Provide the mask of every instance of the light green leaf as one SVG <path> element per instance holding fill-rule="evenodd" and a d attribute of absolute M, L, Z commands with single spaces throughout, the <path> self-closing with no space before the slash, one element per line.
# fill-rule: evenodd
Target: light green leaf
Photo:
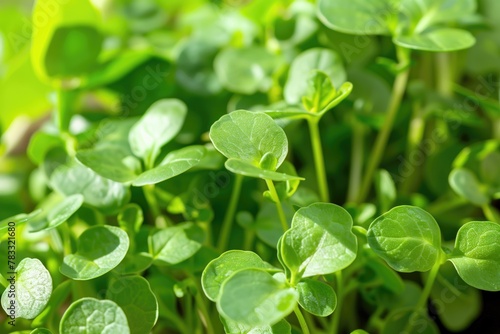
<path fill-rule="evenodd" d="M 141 186 L 151 184 L 155 184 L 166 180 L 181 174 L 185 172 L 199 163 L 205 155 L 206 149 L 202 146 L 196 145 L 198 146 L 189 146 L 169 153 L 162 162 L 158 166 L 143 173 L 134 180 L 132 184 L 135 186 Z"/>
<path fill-rule="evenodd" d="M 462 0 L 458 1 L 452 0 L 401 0 L 401 11 L 405 19 L 409 21 L 410 25 L 410 30 L 415 32 L 415 34 L 419 34 L 429 27 L 442 23 L 455 22 L 475 12 L 476 8 L 476 0 Z"/>
<path fill-rule="evenodd" d="M 259 167 L 264 156 L 276 159 L 275 164 L 276 168 L 280 166 L 287 155 L 288 149 L 288 142 L 285 133 L 282 128 L 278 126 L 270 116 L 260 112 L 252 112 L 244 110 L 238 110 L 223 116 L 213 124 L 210 130 L 210 137 L 216 149 L 228 158 L 239 159 Z"/>
<path fill-rule="evenodd" d="M 422 312 L 414 313 L 414 310 L 410 308 L 405 308 L 392 311 L 387 317 L 380 334 L 395 334 L 408 333 L 431 334 L 439 334 L 439 331 L 436 325 L 427 315 Z"/>
<path fill-rule="evenodd" d="M 290 68 L 288 78 L 284 90 L 285 99 L 288 104 L 297 104 L 301 102 L 302 97 L 308 95 L 308 83 L 307 78 L 309 77 L 312 70 L 319 70 L 328 76 L 335 87 L 340 87 L 344 82 L 346 78 L 346 74 L 342 62 L 341 57 L 335 52 L 331 50 L 322 48 L 313 48 L 305 51 L 298 55 L 293 61 Z"/>
<path fill-rule="evenodd" d="M 302 97 L 302 102 L 305 108 L 312 113 L 317 113 L 318 115 L 322 115 L 337 105 L 349 95 L 353 87 L 351 83 L 347 82 L 343 83 L 339 90 L 337 91 L 331 82 L 330 78 L 324 73 L 318 70 L 313 70 L 310 74 L 308 81 L 308 85 L 307 94 Z"/>
<path fill-rule="evenodd" d="M 115 302 L 123 311 L 127 318 L 131 334 L 137 334 L 150 333 L 158 318 L 158 302 L 147 280 L 139 276 L 131 276 L 127 277 L 121 277 L 113 281 L 110 285 L 106 293 L 106 298 Z"/>
<path fill-rule="evenodd" d="M 453 263 L 460 277 L 468 284 L 478 289 L 490 291 L 500 291 L 500 225 L 492 222 L 472 221 L 462 226 L 458 232 L 455 243 L 455 247 L 449 260 Z"/>
<path fill-rule="evenodd" d="M 51 334 L 53 333 L 49 330 L 45 328 L 38 328 L 34 330 L 29 334 Z"/>
<path fill-rule="evenodd" d="M 321 21 L 328 27 L 335 30 L 346 33 L 362 35 L 389 35 L 391 31 L 391 21 L 397 18 L 399 1 L 389 0 L 374 0 L 370 1 L 362 0 L 352 0 L 348 1 L 340 0 L 318 0 L 318 15 Z"/>
<path fill-rule="evenodd" d="M 37 0 L 33 12 L 33 21 L 38 23 L 41 18 L 46 20 L 44 24 L 34 24 L 32 39 L 31 56 L 34 68 L 37 74 L 44 79 L 48 77 L 60 77 L 65 78 L 82 75 L 89 72 L 95 68 L 100 51 L 103 38 L 99 30 L 100 18 L 97 11 L 89 0 L 76 0 L 69 2 L 54 3 L 49 0 Z"/>
<path fill-rule="evenodd" d="M 114 181 L 124 183 L 133 181 L 136 177 L 141 168 L 139 160 L 132 155 L 128 150 L 122 148 L 117 145 L 107 148 L 82 150 L 77 152 L 76 157 L 81 163 L 91 169 L 99 175 Z"/>
<path fill-rule="evenodd" d="M 77 280 L 89 280 L 103 275 L 115 268 L 122 261 L 126 254 L 129 247 L 129 239 L 127 235 L 124 231 L 117 227 L 105 225 L 106 226 L 96 226 L 89 228 L 82 233 L 78 240 L 77 253 L 65 256 L 59 272 L 72 279 Z"/>
<path fill-rule="evenodd" d="M 204 237 L 204 233 L 202 229 L 193 223 L 183 223 L 178 225 L 159 230 L 150 235 L 148 239 L 149 249 L 150 254 L 152 255 L 157 264 L 163 264 L 172 265 L 184 261 L 192 256 L 201 248 Z"/>
<path fill-rule="evenodd" d="M 153 103 L 144 115 L 132 128 L 129 134 L 129 141 L 132 152 L 137 156 L 143 158 L 147 167 L 151 168 L 160 152 L 161 147 L 173 139 L 179 132 L 184 122 L 187 111 L 187 107 L 182 101 L 175 99 L 164 99 Z"/>
<path fill-rule="evenodd" d="M 106 212 L 115 212 L 130 200 L 130 192 L 128 187 L 120 183 L 109 180 L 98 175 L 90 169 L 78 163 L 74 163 L 69 166 L 63 165 L 56 168 L 50 178 L 50 183 L 56 191 L 66 196 L 70 196 L 76 194 L 80 194 L 84 196 L 85 203 L 100 209 Z"/>
<path fill-rule="evenodd" d="M 65 142 L 58 136 L 43 132 L 36 132 L 31 138 L 27 149 L 27 153 L 30 159 L 35 163 L 39 165 L 42 164 L 44 158 L 48 151 L 53 148 L 58 146 L 63 147 Z"/>
<path fill-rule="evenodd" d="M 269 170 L 262 169 L 245 161 L 238 159 L 228 159 L 225 163 L 225 167 L 230 171 L 237 174 L 276 181 L 304 180 L 304 178 L 283 173 Z"/>
<path fill-rule="evenodd" d="M 467 329 L 476 318 L 480 315 L 482 302 L 480 292 L 476 289 L 466 284 L 458 275 L 454 267 L 449 261 L 441 266 L 436 280 L 433 285 L 431 292 L 431 298 L 436 309 L 439 310 L 438 315 L 446 328 L 454 332 L 458 332 Z"/>
<path fill-rule="evenodd" d="M 394 270 L 402 272 L 427 271 L 439 260 L 441 252 L 441 233 L 438 225 L 433 217 L 427 212 L 417 207 L 409 206 L 398 206 L 385 213 L 373 221 L 370 225 L 367 236 L 368 242 L 372 250 L 389 264 Z"/>
<path fill-rule="evenodd" d="M 225 333 L 230 334 L 291 334 L 291 327 L 289 323 L 284 319 L 273 325 L 257 326 L 257 327 L 249 325 L 241 324 L 225 318 L 221 316 L 220 319 L 224 327 Z"/>
<path fill-rule="evenodd" d="M 76 194 L 65 198 L 62 202 L 59 203 L 53 208 L 48 212 L 46 220 L 46 225 L 40 228 L 35 229 L 30 232 L 46 231 L 55 228 L 68 220 L 81 206 L 83 204 L 84 198 L 81 194 Z"/>
<path fill-rule="evenodd" d="M 1 236 L 5 233 L 9 233 L 9 226 L 11 229 L 15 228 L 8 223 L 15 223 L 16 227 L 17 227 L 31 220 L 39 215 L 43 211 L 40 209 L 38 209 L 28 214 L 23 213 L 5 219 L 1 221 L 0 222 L 0 236 Z"/>
<path fill-rule="evenodd" d="M 109 300 L 99 300 L 92 298 L 82 298 L 71 304 L 62 317 L 59 330 L 61 334 L 113 334 L 117 333 L 124 334 L 129 334 L 130 332 L 126 316 L 122 309 L 115 303 Z"/>
<path fill-rule="evenodd" d="M 239 270 L 252 268 L 257 269 L 261 269 L 269 271 L 277 271 L 277 269 L 263 260 L 255 253 L 247 251 L 233 250 L 224 253 L 220 256 L 209 263 L 204 269 L 201 280 L 203 290 L 206 296 L 212 301 L 216 301 L 220 291 L 221 286 L 226 279 Z"/>
<path fill-rule="evenodd" d="M 216 57 L 214 61 L 214 66 L 215 72 L 219 80 L 224 87 L 232 92 L 244 94 L 253 94 L 259 91 L 266 91 L 271 87 L 272 81 L 271 74 L 278 66 L 279 62 L 279 58 L 263 47 L 257 46 L 251 46 L 242 48 L 228 48 L 220 52 Z"/>
<path fill-rule="evenodd" d="M 259 326 L 272 325 L 283 319 L 294 310 L 297 304 L 298 294 L 295 289 L 289 287 L 286 283 L 277 280 L 267 272 L 261 269 L 245 269 L 237 272 L 223 283 L 220 292 L 217 302 L 217 307 L 219 311 L 223 316 L 240 323 L 255 326 Z"/>
<path fill-rule="evenodd" d="M 52 279 L 50 274 L 41 261 L 35 258 L 24 258 L 18 265 L 16 269 L 16 275 L 6 276 L 7 280 L 10 284 L 3 293 L 1 299 L 2 307 L 7 315 L 15 314 L 15 318 L 33 319 L 43 311 L 49 301 L 52 291 Z M 15 284 L 15 289 L 10 285 Z M 11 294 L 15 294 L 14 298 Z"/>
<path fill-rule="evenodd" d="M 470 170 L 463 168 L 456 168 L 451 171 L 449 178 L 449 183 L 451 187 L 457 194 L 466 199 L 472 203 L 480 206 L 489 203 L 489 198 L 483 193 L 481 185 L 474 174 Z"/>
<path fill-rule="evenodd" d="M 332 287 L 323 282 L 311 279 L 304 279 L 299 282 L 296 287 L 299 294 L 299 299 L 298 301 L 302 308 L 314 315 L 322 317 L 325 317 L 334 312 L 337 304 L 337 297 Z"/>
<path fill-rule="evenodd" d="M 297 282 L 300 278 L 333 273 L 346 267 L 355 260 L 357 249 L 357 239 L 351 230 L 353 223 L 352 218 L 346 210 L 334 204 L 316 203 L 306 207 L 300 208 L 295 214 L 292 220 L 292 227 L 282 237 L 279 251 L 283 261 L 292 274 L 292 283 Z"/>
<path fill-rule="evenodd" d="M 123 208 L 118 215 L 117 219 L 120 226 L 124 231 L 126 231 L 129 237 L 133 236 L 138 233 L 144 219 L 143 212 L 140 206 L 134 203 L 130 203 Z"/>
<path fill-rule="evenodd" d="M 461 29 L 449 28 L 441 28 L 422 33 L 423 34 L 404 36 L 397 36 L 393 38 L 394 43 L 400 46 L 412 49 L 427 51 L 442 52 L 454 51 L 469 48 L 475 44 L 475 37 L 469 32 Z"/>

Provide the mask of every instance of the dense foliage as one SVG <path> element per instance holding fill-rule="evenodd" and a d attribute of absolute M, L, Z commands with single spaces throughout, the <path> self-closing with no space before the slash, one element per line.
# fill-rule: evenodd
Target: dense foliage
<path fill-rule="evenodd" d="M 282 334 L 299 333 L 389 333 L 492 332 L 500 282 L 500 2 L 494 0 L 241 0 L 146 0 L 6 0 L 0 6 L 0 212 L 2 308 L 0 333 L 181 333 Z"/>

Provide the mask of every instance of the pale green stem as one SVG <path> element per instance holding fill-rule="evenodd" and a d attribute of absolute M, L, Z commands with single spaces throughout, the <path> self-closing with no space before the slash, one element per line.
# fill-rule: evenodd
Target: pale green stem
<path fill-rule="evenodd" d="M 278 213 L 280 221 L 281 224 L 284 232 L 286 232 L 289 228 L 286 217 L 281 204 L 278 194 L 274 185 L 273 181 L 271 180 L 265 179 L 267 185 L 272 199 L 275 203 Z"/>
<path fill-rule="evenodd" d="M 485 216 L 489 221 L 494 222 L 500 223 L 500 217 L 496 214 L 494 210 L 490 204 L 484 204 L 486 205 L 482 205 L 482 209 Z"/>
<path fill-rule="evenodd" d="M 310 117 L 307 120 L 309 128 L 310 133 L 310 137 L 313 153 L 314 162 L 317 178 L 318 185 L 318 189 L 320 194 L 321 201 L 325 202 L 329 202 L 329 196 L 328 183 L 325 169 L 324 160 L 318 123 L 319 123 L 319 117 L 314 118 Z"/>
<path fill-rule="evenodd" d="M 353 135 L 352 139 L 351 162 L 349 180 L 348 193 L 347 198 L 347 202 L 355 202 L 359 195 L 359 193 L 362 175 L 363 155 L 364 149 L 364 134 L 363 127 L 355 118 L 353 121 Z"/>
<path fill-rule="evenodd" d="M 333 316 L 331 324 L 331 334 L 335 334 L 339 333 L 340 318 L 341 316 L 342 306 L 344 294 L 343 289 L 343 279 L 342 272 L 338 270 L 335 274 L 336 280 L 336 285 L 337 303 Z"/>
<path fill-rule="evenodd" d="M 195 301 L 200 313 L 201 313 L 202 317 L 202 322 L 204 325 L 206 329 L 206 333 L 209 334 L 215 334 L 215 333 L 211 319 L 205 303 L 203 299 L 200 294 L 202 290 L 200 286 L 198 286 L 198 291 L 195 296 Z"/>
<path fill-rule="evenodd" d="M 1 273 L 0 276 L 0 284 L 5 288 L 7 288 L 9 285 L 9 283 Z"/>
<path fill-rule="evenodd" d="M 218 242 L 217 248 L 219 252 L 223 252 L 226 248 L 228 244 L 228 240 L 230 235 L 236 211 L 240 196 L 243 178 L 243 175 L 236 174 L 231 196 L 229 204 L 223 221 L 221 230 Z"/>
<path fill-rule="evenodd" d="M 374 173 L 379 166 L 389 138 L 398 111 L 406 88 L 409 74 L 409 70 L 407 69 L 398 74 L 395 80 L 392 94 L 385 120 L 385 121 L 376 139 L 375 144 L 370 156 L 363 180 L 359 197 L 357 202 L 361 203 L 365 201 L 370 190 Z"/>
<path fill-rule="evenodd" d="M 146 185 L 142 187 L 144 194 L 144 195 L 154 217 L 155 225 L 158 228 L 164 228 L 168 226 L 168 223 L 164 216 L 161 213 L 160 209 L 155 193 L 155 186 L 153 185 Z"/>
<path fill-rule="evenodd" d="M 303 334 L 310 334 L 310 332 L 307 324 L 305 320 L 303 315 L 298 306 L 296 306 L 294 310 L 294 312 L 299 322 Z"/>

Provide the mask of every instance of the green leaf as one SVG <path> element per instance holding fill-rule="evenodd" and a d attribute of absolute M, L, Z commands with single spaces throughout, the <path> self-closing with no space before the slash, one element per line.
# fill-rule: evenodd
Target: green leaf
<path fill-rule="evenodd" d="M 82 298 L 71 304 L 64 314 L 61 320 L 59 330 L 61 334 L 72 334 L 76 333 L 95 334 L 115 334 L 113 333 L 129 334 L 130 332 L 126 316 L 122 309 L 115 303 L 109 300 L 99 300 L 92 298 Z"/>
<path fill-rule="evenodd" d="M 463 331 L 468 328 L 475 319 L 480 315 L 482 302 L 480 292 L 476 289 L 466 284 L 458 275 L 454 267 L 449 261 L 441 266 L 436 280 L 433 285 L 431 292 L 432 303 L 436 310 L 442 322 L 448 330 L 455 332 Z"/>
<path fill-rule="evenodd" d="M 370 247 L 375 253 L 383 259 L 395 270 L 401 272 L 426 271 L 430 270 L 435 263 L 439 260 L 441 252 L 441 233 L 438 225 L 433 217 L 427 212 L 417 207 L 407 206 L 398 206 L 385 213 L 373 221 L 370 225 L 367 236 Z"/>
<path fill-rule="evenodd" d="M 151 184 L 155 184 L 166 180 L 181 174 L 198 164 L 204 157 L 206 150 L 203 146 L 196 145 L 198 146 L 188 146 L 178 150 L 169 153 L 162 162 L 158 166 L 143 173 L 134 180 L 132 184 L 135 186 L 141 186 Z"/>
<path fill-rule="evenodd" d="M 244 110 L 238 110 L 223 116 L 213 124 L 210 130 L 210 138 L 218 151 L 228 158 L 238 159 L 253 165 L 260 167 L 260 163 L 265 154 L 276 159 L 276 168 L 280 166 L 286 157 L 288 150 L 288 141 L 282 128 L 278 126 L 270 116 L 260 112 L 252 112 Z"/>
<path fill-rule="evenodd" d="M 139 160 L 129 153 L 127 149 L 122 148 L 117 145 L 111 146 L 113 147 L 94 149 L 82 150 L 77 152 L 76 157 L 82 164 L 88 167 L 101 176 L 117 182 L 125 183 L 133 181 L 137 176 L 137 172 L 140 171 L 140 164 Z"/>
<path fill-rule="evenodd" d="M 11 275 L 6 278 L 10 284 L 3 293 L 1 299 L 2 308 L 9 315 L 15 314 L 15 318 L 33 319 L 43 311 L 49 300 L 52 292 L 52 279 L 50 274 L 41 261 L 35 258 L 24 258 L 18 265 L 16 269 L 16 275 Z M 12 288 L 12 284 L 15 284 L 15 288 Z"/>
<path fill-rule="evenodd" d="M 157 264 L 163 264 L 172 265 L 184 261 L 192 256 L 201 248 L 204 237 L 204 232 L 200 227 L 192 223 L 183 223 L 178 225 L 159 230 L 155 232 L 148 238 L 149 250 Z"/>
<path fill-rule="evenodd" d="M 204 269 L 201 280 L 203 290 L 206 296 L 212 301 L 216 301 L 220 291 L 221 286 L 226 279 L 236 272 L 243 269 L 261 269 L 269 271 L 277 271 L 277 269 L 263 260 L 255 253 L 247 251 L 236 250 L 232 250 L 224 253 L 217 258 L 211 261 Z"/>
<path fill-rule="evenodd" d="M 241 324 L 225 318 L 221 316 L 220 319 L 224 327 L 225 333 L 232 334 L 291 334 L 291 327 L 289 323 L 284 319 L 273 325 L 257 326 L 257 327 L 249 325 Z"/>
<path fill-rule="evenodd" d="M 282 237 L 279 251 L 286 267 L 292 271 L 292 283 L 297 282 L 300 278 L 333 273 L 346 267 L 355 260 L 357 249 L 357 239 L 351 230 L 353 223 L 352 218 L 346 210 L 334 204 L 316 203 L 306 207 L 300 208 L 294 215 L 291 228 Z"/>
<path fill-rule="evenodd" d="M 84 196 L 85 203 L 100 209 L 106 212 L 115 212 L 128 202 L 130 197 L 130 192 L 128 187 L 120 183 L 109 180 L 98 175 L 90 169 L 78 163 L 75 163 L 68 166 L 64 165 L 57 167 L 52 174 L 50 178 L 50 183 L 56 191 L 66 196 L 70 196 L 76 194 L 80 194 Z"/>
<path fill-rule="evenodd" d="M 106 226 L 96 226 L 86 229 L 80 236 L 78 240 L 78 247 L 76 253 L 65 256 L 59 271 L 64 275 L 75 280 L 89 280 L 103 275 L 115 268 L 122 261 L 126 254 L 129 247 L 129 239 L 127 235 L 124 231 L 117 227 L 105 225 Z"/>
<path fill-rule="evenodd" d="M 387 170 L 379 170 L 375 176 L 375 189 L 377 193 L 377 196 L 381 211 L 384 212 L 388 211 L 396 199 L 397 194 L 396 193 L 396 188 L 393 180 L 390 174 Z"/>
<path fill-rule="evenodd" d="M 161 147 L 173 139 L 180 131 L 187 113 L 187 107 L 182 101 L 175 99 L 163 99 L 152 104 L 144 115 L 132 128 L 129 134 L 129 141 L 132 152 L 137 156 L 143 158 L 148 168 L 151 168 L 160 152 Z"/>
<path fill-rule="evenodd" d="M 332 287 L 323 282 L 311 279 L 304 279 L 297 284 L 296 288 L 299 294 L 299 299 L 298 301 L 302 308 L 314 315 L 322 317 L 325 317 L 331 314 L 335 310 L 337 303 L 337 297 Z"/>
<path fill-rule="evenodd" d="M 380 334 L 395 334 L 408 333 L 431 334 L 439 334 L 439 331 L 436 325 L 427 315 L 422 312 L 414 313 L 414 310 L 410 308 L 400 309 L 392 311 L 387 317 Z"/>
<path fill-rule="evenodd" d="M 304 180 L 304 178 L 283 173 L 269 170 L 262 169 L 254 165 L 242 160 L 238 159 L 228 159 L 225 163 L 225 167 L 230 171 L 234 173 L 243 175 L 253 177 L 276 181 Z"/>
<path fill-rule="evenodd" d="M 127 205 L 122 209 L 118 215 L 117 219 L 120 226 L 123 230 L 127 232 L 130 238 L 131 237 L 138 233 L 142 224 L 144 220 L 143 212 L 140 206 L 134 203 L 132 203 Z"/>
<path fill-rule="evenodd" d="M 131 334 L 138 334 L 149 333 L 155 324 L 158 318 L 158 302 L 147 280 L 139 276 L 131 276 L 129 277 L 121 277 L 113 281 L 110 285 L 106 293 L 106 298 L 115 302 L 123 311 L 127 318 Z"/>
<path fill-rule="evenodd" d="M 318 5 L 318 15 L 323 24 L 332 29 L 345 33 L 364 35 L 389 35 L 391 32 L 391 21 L 397 18 L 399 1 L 387 0 L 375 0 L 371 1 L 359 0 L 352 0 L 347 2 L 342 0 L 319 0 Z"/>
<path fill-rule="evenodd" d="M 500 152 L 492 152 L 484 157 L 481 161 L 481 168 L 480 168 L 482 179 L 486 182 L 491 186 L 500 186 L 500 174 L 498 171 L 498 166 L 500 166 Z"/>
<path fill-rule="evenodd" d="M 55 147 L 64 147 L 64 141 L 58 136 L 52 135 L 48 133 L 42 132 L 36 132 L 31 138 L 27 149 L 27 153 L 30 159 L 36 164 L 40 165 L 43 161 L 45 156 L 49 150 Z"/>
<path fill-rule="evenodd" d="M 34 327 L 41 326 L 47 322 L 60 308 L 63 303 L 68 297 L 70 293 L 72 285 L 72 280 L 66 280 L 56 286 L 52 293 L 49 301 L 47 305 L 43 311 L 34 319 L 31 325 Z"/>
<path fill-rule="evenodd" d="M 479 206 L 484 205 L 489 203 L 489 198 L 483 193 L 481 185 L 474 174 L 470 170 L 463 168 L 456 168 L 451 171 L 449 178 L 449 183 L 451 187 L 457 194 L 466 199 L 472 203 Z"/>
<path fill-rule="evenodd" d="M 318 70 L 313 70 L 308 79 L 308 84 L 307 95 L 302 97 L 302 102 L 305 108 L 312 113 L 317 113 L 322 115 L 337 105 L 349 95 L 353 87 L 351 83 L 347 82 L 343 83 L 338 92 L 333 86 L 329 77 L 324 73 Z"/>
<path fill-rule="evenodd" d="M 51 334 L 53 333 L 49 330 L 45 328 L 38 328 L 34 330 L 29 334 Z"/>
<path fill-rule="evenodd" d="M 309 78 L 312 70 L 319 70 L 328 76 L 335 87 L 340 87 L 344 82 L 346 78 L 346 74 L 342 62 L 341 57 L 335 52 L 331 50 L 322 48 L 313 48 L 305 51 L 298 55 L 293 61 L 290 68 L 288 78 L 284 90 L 285 99 L 288 104 L 297 104 L 301 102 L 302 96 L 308 96 L 309 84 L 306 78 Z"/>
<path fill-rule="evenodd" d="M 255 326 L 259 326 L 272 325 L 283 319 L 294 310 L 297 304 L 298 297 L 298 293 L 285 282 L 279 281 L 272 276 L 268 272 L 261 269 L 245 269 L 237 272 L 224 282 L 221 287 L 220 294 L 217 301 L 217 307 L 219 311 L 223 316 L 240 323 Z"/>
<path fill-rule="evenodd" d="M 216 75 L 223 86 L 230 91 L 243 94 L 253 94 L 259 91 L 268 91 L 272 84 L 271 74 L 279 66 L 279 58 L 263 47 L 257 46 L 250 46 L 242 48 L 228 48 L 220 52 L 216 57 L 214 61 L 214 67 Z"/>
<path fill-rule="evenodd" d="M 81 206 L 83 204 L 84 198 L 81 194 L 76 194 L 65 198 L 62 202 L 59 203 L 53 208 L 48 213 L 46 220 L 46 225 L 40 228 L 35 229 L 30 232 L 46 231 L 55 228 L 68 220 Z"/>
<path fill-rule="evenodd" d="M 401 11 L 406 20 L 408 20 L 410 24 L 410 30 L 418 34 L 422 32 L 429 27 L 442 23 L 455 22 L 475 12 L 476 8 L 476 0 L 463 0 L 459 1 L 447 0 L 401 0 Z"/>
<path fill-rule="evenodd" d="M 66 78 L 85 74 L 93 70 L 97 63 L 97 58 L 100 54 L 103 37 L 99 30 L 100 18 L 95 8 L 89 0 L 76 0 L 69 2 L 54 3 L 49 0 L 37 0 L 33 12 L 33 21 L 38 22 L 42 17 L 46 20 L 44 24 L 35 24 L 32 37 L 31 57 L 35 71 L 41 78 L 54 77 Z"/>
<path fill-rule="evenodd" d="M 468 284 L 478 289 L 490 291 L 500 291 L 500 225 L 492 222 L 472 221 L 462 226 L 458 232 L 455 243 L 455 247 L 449 260 L 453 263 L 460 277 Z"/>
<path fill-rule="evenodd" d="M 440 28 L 417 35 L 401 36 L 397 36 L 393 38 L 394 43 L 400 46 L 412 49 L 427 51 L 442 52 L 446 52 L 460 50 L 469 48 L 475 44 L 475 37 L 469 32 L 461 29 L 449 28 Z"/>
<path fill-rule="evenodd" d="M 23 213 L 10 217 L 7 218 L 1 221 L 0 222 L 0 236 L 1 236 L 5 233 L 9 232 L 9 227 L 14 228 L 8 223 L 14 222 L 18 228 L 21 224 L 23 224 L 31 220 L 41 214 L 42 210 L 38 209 L 28 214 Z"/>

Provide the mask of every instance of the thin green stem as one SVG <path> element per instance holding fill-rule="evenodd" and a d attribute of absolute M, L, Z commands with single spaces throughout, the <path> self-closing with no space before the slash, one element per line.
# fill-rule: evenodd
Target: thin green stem
<path fill-rule="evenodd" d="M 303 334 L 310 334 L 310 332 L 307 324 L 305 320 L 303 315 L 298 306 L 296 308 L 295 306 L 294 312 L 299 322 Z"/>
<path fill-rule="evenodd" d="M 76 91 L 61 87 L 56 91 L 57 99 L 57 104 L 56 108 L 57 110 L 56 119 L 58 128 L 61 133 L 68 133 L 69 131 L 70 123 L 73 111 L 73 104 L 75 100 L 77 93 Z"/>
<path fill-rule="evenodd" d="M 313 153 L 314 163 L 317 177 L 318 187 L 320 193 L 320 197 L 323 202 L 330 202 L 329 195 L 328 182 L 327 180 L 324 162 L 324 158 L 322 149 L 321 140 L 318 123 L 319 123 L 319 118 L 315 118 L 309 117 L 307 120 L 309 128 L 310 133 L 310 137 Z"/>
<path fill-rule="evenodd" d="M 424 288 L 421 294 L 412 314 L 409 319 L 407 327 L 404 332 L 407 332 L 408 327 L 415 321 L 415 317 L 420 313 L 426 311 L 426 303 L 430 295 L 431 290 L 435 281 L 441 265 L 443 261 L 438 260 L 431 269 L 428 277 L 425 283 Z"/>
<path fill-rule="evenodd" d="M 385 121 L 376 139 L 374 147 L 369 158 L 368 165 L 366 169 L 359 196 L 357 202 L 361 203 L 365 201 L 370 190 L 374 173 L 379 166 L 389 138 L 398 111 L 407 85 L 409 74 L 409 68 L 399 73 L 396 77 L 393 87 L 391 98 L 386 116 Z"/>
<path fill-rule="evenodd" d="M 364 148 L 364 132 L 363 125 L 353 118 L 352 124 L 352 128 L 353 132 L 352 137 L 351 163 L 349 177 L 349 184 L 348 189 L 347 202 L 355 202 L 359 195 L 360 186 L 362 177 L 363 156 Z"/>
<path fill-rule="evenodd" d="M 200 286 L 198 290 L 198 291 L 195 295 L 195 301 L 201 315 L 202 322 L 204 325 L 206 329 L 206 333 L 209 334 L 215 334 L 215 333 L 208 310 L 204 301 L 200 293 L 202 291 Z"/>
<path fill-rule="evenodd" d="M 335 311 L 334 311 L 332 320 L 331 325 L 331 329 L 330 333 L 335 334 L 339 333 L 340 318 L 341 316 L 342 306 L 344 294 L 343 289 L 343 280 L 342 271 L 338 271 L 335 273 L 336 281 L 336 285 L 337 303 Z"/>
<path fill-rule="evenodd" d="M 272 199 L 275 203 L 278 213 L 280 221 L 281 224 L 284 232 L 286 232 L 289 228 L 285 214 L 281 205 L 281 203 L 278 194 L 274 185 L 273 181 L 271 180 L 265 179 L 266 183 L 270 192 L 271 197 Z"/>
<path fill-rule="evenodd" d="M 217 248 L 222 253 L 226 248 L 228 244 L 228 240 L 230 235 L 236 211 L 240 196 L 243 178 L 243 175 L 236 174 L 229 204 L 226 211 L 218 241 Z"/>
<path fill-rule="evenodd" d="M 155 193 L 155 186 L 153 185 L 146 185 L 142 187 L 144 194 L 144 195 L 154 217 L 155 225 L 158 228 L 164 228 L 168 226 L 168 223 L 164 216 L 161 213 L 160 209 Z"/>
<path fill-rule="evenodd" d="M 9 285 L 9 283 L 1 273 L 0 276 L 0 284 L 5 288 L 7 288 Z"/>

